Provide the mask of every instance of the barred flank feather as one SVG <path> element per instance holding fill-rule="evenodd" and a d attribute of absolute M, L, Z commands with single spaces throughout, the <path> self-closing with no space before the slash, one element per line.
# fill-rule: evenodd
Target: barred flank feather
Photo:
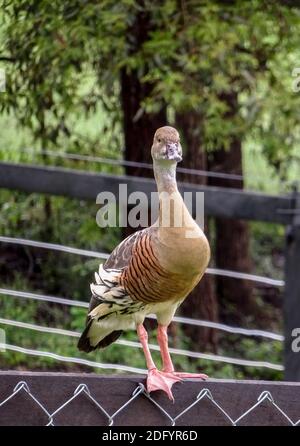
<path fill-rule="evenodd" d="M 137 233 L 132 248 L 132 255 L 128 263 L 127 267 L 123 269 L 120 278 L 120 282 L 132 299 L 146 304 L 150 304 L 172 300 L 175 296 L 183 297 L 186 293 L 186 280 L 178 275 L 167 271 L 161 266 L 153 250 L 153 246 L 156 235 L 157 228 L 148 228 Z"/>

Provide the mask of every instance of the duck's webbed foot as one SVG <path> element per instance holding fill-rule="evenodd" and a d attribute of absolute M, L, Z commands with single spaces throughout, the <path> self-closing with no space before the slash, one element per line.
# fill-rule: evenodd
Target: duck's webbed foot
<path fill-rule="evenodd" d="M 171 389 L 174 384 L 181 381 L 181 378 L 169 373 L 162 372 L 155 368 L 148 371 L 147 382 L 147 390 L 149 393 L 154 391 L 161 390 L 165 392 L 168 396 L 170 400 L 174 401 L 174 398 Z"/>

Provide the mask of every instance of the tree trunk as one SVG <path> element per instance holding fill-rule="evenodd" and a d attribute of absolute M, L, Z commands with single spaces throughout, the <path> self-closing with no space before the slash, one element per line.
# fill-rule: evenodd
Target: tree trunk
<path fill-rule="evenodd" d="M 176 113 L 176 126 L 182 137 L 184 154 L 182 167 L 203 170 L 207 170 L 207 159 L 206 154 L 202 148 L 202 139 L 201 130 L 203 123 L 200 115 L 194 112 L 189 112 L 185 113 Z M 181 306 L 181 314 L 187 317 L 212 321 L 218 321 L 218 305 L 214 288 L 213 277 L 205 274 L 200 282 Z M 186 334 L 192 339 L 193 343 L 202 349 L 210 346 L 215 352 L 217 348 L 217 331 L 213 329 L 204 327 L 198 327 L 186 325 L 184 329 Z M 207 184 L 207 177 L 184 174 L 178 174 L 179 180 L 192 183 L 203 184 Z M 209 239 L 208 219 L 206 217 L 205 222 L 205 233 Z"/>
<path fill-rule="evenodd" d="M 156 113 L 149 114 L 141 111 L 142 104 L 143 100 L 149 96 L 153 87 L 146 83 L 141 83 L 139 75 L 136 71 L 132 71 L 128 74 L 124 68 L 121 74 L 121 92 L 123 116 L 123 124 L 125 143 L 125 156 L 126 160 L 148 163 L 152 164 L 151 153 L 151 148 L 154 134 L 157 129 L 166 124 L 166 111 L 164 107 Z M 130 167 L 126 166 L 126 174 L 131 175 L 147 177 L 153 177 L 152 170 L 139 167 Z"/>
<path fill-rule="evenodd" d="M 232 219 L 220 218 L 216 218 L 216 250 L 215 255 L 216 265 L 218 268 L 250 273 L 252 269 L 252 264 L 249 251 L 249 229 L 248 225 L 245 221 Z M 218 276 L 216 278 L 216 288 L 219 302 L 221 319 L 228 322 L 240 324 L 247 320 L 250 314 L 254 312 L 255 304 L 252 284 L 248 281 Z M 225 150 L 224 148 L 211 152 L 209 158 L 209 170 L 242 175 L 242 146 L 240 138 L 233 136 L 231 139 L 229 149 Z M 234 92 L 220 96 L 226 102 L 228 109 L 224 119 L 229 119 L 237 113 L 237 96 Z M 243 180 L 233 180 L 211 178 L 208 183 L 217 186 L 243 189 Z"/>

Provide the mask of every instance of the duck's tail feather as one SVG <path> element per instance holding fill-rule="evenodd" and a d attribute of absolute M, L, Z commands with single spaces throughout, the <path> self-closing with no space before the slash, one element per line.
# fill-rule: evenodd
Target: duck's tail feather
<path fill-rule="evenodd" d="M 95 336 L 91 337 L 89 333 L 93 323 L 93 319 L 89 319 L 89 320 L 78 342 L 77 346 L 80 351 L 83 351 L 88 353 L 97 349 L 98 348 L 104 348 L 117 340 L 121 335 L 123 331 L 121 330 L 115 330 L 111 331 L 103 330 L 102 333 L 99 330 L 96 343 L 95 340 Z"/>
<path fill-rule="evenodd" d="M 120 284 L 120 278 L 121 270 L 111 269 L 104 270 L 102 263 L 99 268 L 99 273 L 95 272 L 95 283 L 91 284 L 92 297 L 85 329 L 84 330 L 78 342 L 78 349 L 82 351 L 89 352 L 99 348 L 103 348 L 114 342 L 122 333 L 119 321 L 116 316 L 119 312 L 126 314 L 126 306 L 134 304 L 124 289 Z"/>

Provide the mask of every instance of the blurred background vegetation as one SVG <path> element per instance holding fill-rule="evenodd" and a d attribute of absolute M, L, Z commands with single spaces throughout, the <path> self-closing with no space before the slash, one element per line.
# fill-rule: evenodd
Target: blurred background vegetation
<path fill-rule="evenodd" d="M 294 181 L 299 180 L 299 117 L 300 95 L 293 90 L 293 70 L 299 63 L 300 8 L 289 1 L 225 1 L 169 0 L 164 1 L 130 0 L 110 1 L 2 0 L 0 16 L 0 67 L 6 71 L 6 91 L 0 94 L 0 161 L 49 165 L 107 173 L 149 176 L 153 173 L 145 169 L 50 157 L 46 151 L 82 154 L 150 163 L 150 146 L 155 129 L 168 123 L 180 129 L 184 148 L 184 167 L 243 175 L 242 181 L 224 180 L 207 177 L 179 175 L 180 180 L 227 187 L 244 188 L 275 194 L 290 192 Z M 96 224 L 97 204 L 65 198 L 0 190 L 0 234 L 108 252 L 127 234 L 118 229 L 101 230 Z M 89 300 L 89 283 L 100 262 L 73 255 L 1 243 L 0 248 L 0 287 L 84 300 Z M 191 317 L 281 332 L 282 328 L 282 294 L 279 290 L 234 279 L 206 276 L 181 309 L 181 314 Z M 284 228 L 276 225 L 221 219 L 207 219 L 206 228 L 213 250 L 212 266 L 279 278 L 283 277 Z M 282 363 L 282 346 L 280 342 L 230 335 L 210 329 L 189 328 L 174 323 L 171 342 L 174 347 L 235 357 Z M 77 352 L 75 338 L 41 333 L 5 325 L 7 343 L 105 362 L 126 364 L 144 368 L 142 350 L 116 345 L 88 355 Z M 1 295 L 0 300 L 0 317 L 81 331 L 86 315 L 85 309 L 19 299 Z M 281 372 L 174 356 L 175 365 L 181 369 L 202 370 L 214 377 L 282 379 Z M 0 354 L 0 367 L 5 369 L 92 370 L 86 367 L 8 351 Z M 126 333 L 126 339 L 136 340 L 135 333 Z"/>

